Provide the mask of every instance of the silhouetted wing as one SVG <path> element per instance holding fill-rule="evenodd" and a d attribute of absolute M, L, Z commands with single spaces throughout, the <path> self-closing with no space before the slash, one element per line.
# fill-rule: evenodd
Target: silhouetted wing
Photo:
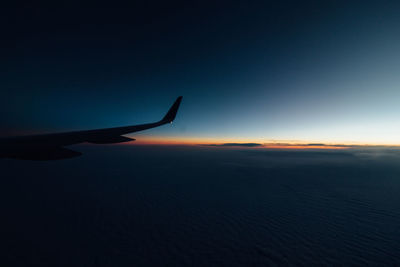
<path fill-rule="evenodd" d="M 126 142 L 136 140 L 121 135 L 140 131 L 160 126 L 172 122 L 175 118 L 183 96 L 179 96 L 176 100 L 167 113 L 160 121 L 152 123 L 129 126 L 82 131 L 37 135 L 12 137 L 4 138 L 0 139 L 0 145 L 1 151 L 0 156 L 18 158 L 25 158 L 16 156 L 22 154 L 29 155 L 28 159 L 38 151 L 43 152 L 42 154 L 67 155 L 71 157 L 75 155 L 72 150 L 64 150 L 63 146 L 71 145 L 86 142 L 97 144 L 105 144 Z M 44 158 L 43 155 L 39 158 Z"/>

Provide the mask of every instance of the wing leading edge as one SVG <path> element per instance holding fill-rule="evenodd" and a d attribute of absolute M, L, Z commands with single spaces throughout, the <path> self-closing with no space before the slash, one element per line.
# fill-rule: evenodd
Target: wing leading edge
<path fill-rule="evenodd" d="M 121 135 L 145 130 L 161 126 L 168 123 L 172 123 L 175 118 L 183 96 L 179 96 L 163 118 L 158 122 L 136 125 L 121 127 L 69 132 L 38 135 L 11 137 L 0 139 L 0 157 L 4 157 L 21 159 L 42 160 L 47 160 L 69 158 L 79 156 L 82 154 L 65 148 L 65 146 L 87 142 L 97 144 L 105 144 L 126 142 L 136 140 Z"/>

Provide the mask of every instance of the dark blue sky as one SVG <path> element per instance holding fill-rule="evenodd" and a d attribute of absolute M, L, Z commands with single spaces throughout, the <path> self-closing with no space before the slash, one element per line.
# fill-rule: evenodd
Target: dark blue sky
<path fill-rule="evenodd" d="M 115 7 L 107 5 L 85 6 L 58 2 L 52 6 L 39 6 L 35 3 L 16 8 L 4 8 L 1 20 L 4 29 L 2 39 L 0 120 L 2 135 L 108 127 L 158 120 L 178 95 L 184 95 L 184 100 L 174 127 L 155 129 L 139 135 L 175 138 L 190 138 L 246 141 L 297 140 L 304 141 L 382 143 L 398 144 L 400 136 L 399 116 L 400 78 L 400 4 L 396 1 L 266 1 L 260 3 L 243 1 L 208 3 L 204 2 L 152 2 Z"/>

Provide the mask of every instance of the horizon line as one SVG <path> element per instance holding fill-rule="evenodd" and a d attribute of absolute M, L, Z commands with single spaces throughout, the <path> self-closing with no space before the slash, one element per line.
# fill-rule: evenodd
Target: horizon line
<path fill-rule="evenodd" d="M 220 147 L 242 147 L 258 149 L 258 148 L 281 149 L 331 149 L 340 150 L 338 149 L 364 148 L 368 147 L 373 148 L 378 148 L 382 147 L 389 148 L 400 148 L 400 143 L 366 142 L 315 142 L 307 140 L 302 141 L 298 140 L 266 140 L 231 138 L 208 138 L 186 137 L 173 137 L 137 136 L 137 140 L 130 142 L 120 144 L 123 145 L 152 145 L 175 146 L 197 146 Z"/>

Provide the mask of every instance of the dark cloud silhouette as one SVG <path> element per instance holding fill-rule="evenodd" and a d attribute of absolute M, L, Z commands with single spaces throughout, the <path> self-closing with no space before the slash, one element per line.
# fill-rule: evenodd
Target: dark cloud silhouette
<path fill-rule="evenodd" d="M 312 144 L 307 144 L 307 146 L 324 146 L 327 144 L 319 143 L 310 143 Z"/>
<path fill-rule="evenodd" d="M 314 143 L 290 143 L 281 142 L 277 143 L 268 143 L 262 144 L 266 147 L 272 147 L 293 148 L 300 147 L 304 148 L 309 147 L 310 149 L 315 148 L 348 148 L 365 147 L 363 146 L 355 145 L 335 144 Z"/>
<path fill-rule="evenodd" d="M 232 143 L 210 144 L 202 144 L 199 146 L 216 147 L 234 147 L 251 148 L 255 147 L 264 148 L 267 150 L 291 150 L 289 151 L 298 150 L 312 151 L 325 150 L 323 151 L 332 150 L 344 150 L 360 153 L 374 154 L 391 153 L 391 154 L 399 152 L 400 147 L 396 146 L 374 145 L 364 145 L 342 144 L 336 144 L 314 143 L 296 143 L 280 142 L 278 143 Z"/>
<path fill-rule="evenodd" d="M 206 144 L 205 146 L 222 147 L 259 147 L 263 146 L 262 144 L 258 143 L 225 143 L 221 144 Z"/>

